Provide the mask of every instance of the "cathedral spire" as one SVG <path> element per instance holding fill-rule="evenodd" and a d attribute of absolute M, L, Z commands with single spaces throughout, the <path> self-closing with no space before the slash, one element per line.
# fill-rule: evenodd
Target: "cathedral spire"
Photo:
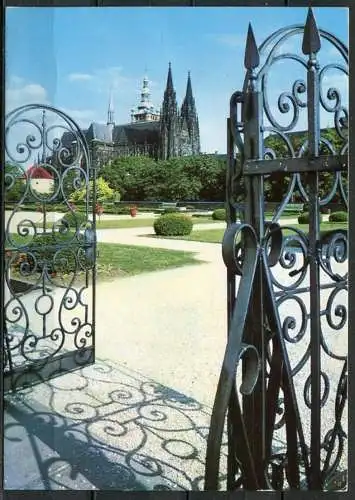
<path fill-rule="evenodd" d="M 198 117 L 195 104 L 195 100 L 193 96 L 190 70 L 188 74 L 187 84 L 185 97 L 182 104 L 180 118 L 181 122 L 181 126 L 188 134 L 190 143 L 189 148 L 190 154 L 199 154 L 200 150 L 200 139 Z"/>
<path fill-rule="evenodd" d="M 174 91 L 173 85 L 172 74 L 171 66 L 171 62 L 169 62 L 169 66 L 167 80 L 166 91 Z"/>
<path fill-rule="evenodd" d="M 190 71 L 189 70 L 188 75 L 187 84 L 185 97 L 181 108 L 181 116 L 185 116 L 186 120 L 187 118 L 191 118 L 193 117 L 191 116 L 196 114 L 195 103 L 192 90 L 191 77 Z"/>
<path fill-rule="evenodd" d="M 114 125 L 114 112 L 112 94 L 112 87 L 110 88 L 109 99 L 108 109 L 107 120 L 107 125 Z"/>
<path fill-rule="evenodd" d="M 162 145 L 161 143 L 162 158 L 165 159 L 176 156 L 178 153 L 178 110 L 177 106 L 176 93 L 173 86 L 171 64 L 169 61 L 169 66 L 166 86 L 162 107 L 160 124 L 161 130 L 161 137 Z"/>
<path fill-rule="evenodd" d="M 191 78 L 190 71 L 188 71 L 188 78 L 187 82 L 186 95 L 185 97 L 186 101 L 187 101 L 192 103 L 193 101 L 192 87 L 191 82 Z"/>
<path fill-rule="evenodd" d="M 176 93 L 173 86 L 171 64 L 169 61 L 169 66 L 167 80 L 166 88 L 164 93 L 163 108 L 163 114 L 171 116 L 177 114 L 177 108 Z"/>

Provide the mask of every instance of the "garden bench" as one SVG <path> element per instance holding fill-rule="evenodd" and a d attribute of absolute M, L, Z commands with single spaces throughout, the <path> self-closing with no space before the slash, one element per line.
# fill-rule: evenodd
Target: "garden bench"
<path fill-rule="evenodd" d="M 289 204 L 284 208 L 283 213 L 301 213 L 303 210 L 303 205 L 301 204 Z"/>
<path fill-rule="evenodd" d="M 163 202 L 160 207 L 163 211 L 164 210 L 168 208 L 177 208 L 177 202 Z"/>
<path fill-rule="evenodd" d="M 165 212 L 163 211 L 170 208 L 177 209 L 177 202 L 163 202 L 158 209 L 159 212 Z"/>

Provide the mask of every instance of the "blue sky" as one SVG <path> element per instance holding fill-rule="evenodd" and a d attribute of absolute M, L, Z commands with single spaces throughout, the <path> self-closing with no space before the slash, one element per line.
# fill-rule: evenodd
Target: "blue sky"
<path fill-rule="evenodd" d="M 92 121 L 106 122 L 110 85 L 112 88 L 116 123 L 130 122 L 130 109 L 138 103 L 143 76 L 146 72 L 151 82 L 151 99 L 156 106 L 160 106 L 165 85 L 169 60 L 172 64 L 173 78 L 179 105 L 185 93 L 187 72 L 191 71 L 192 85 L 200 120 L 201 142 L 203 152 L 226 151 L 226 122 L 230 95 L 242 86 L 244 75 L 244 49 L 248 23 L 252 23 L 258 45 L 273 31 L 286 25 L 304 24 L 307 13 L 306 8 L 139 8 L 18 8 L 7 8 L 6 25 L 6 96 L 7 110 L 29 102 L 49 103 L 66 111 L 82 126 L 86 126 Z M 348 11 L 344 8 L 318 8 L 313 10 L 319 27 L 331 32 L 348 44 Z M 269 82 L 270 98 L 277 107 L 277 98 L 282 91 L 291 91 L 296 69 L 287 71 L 281 65 L 274 68 Z M 322 52 L 324 64 L 336 59 L 335 51 L 325 42 Z M 335 73 L 330 76 L 329 82 L 345 89 L 343 76 Z M 300 54 L 300 39 L 295 39 L 291 48 Z M 327 125 L 332 117 L 321 116 Z"/>

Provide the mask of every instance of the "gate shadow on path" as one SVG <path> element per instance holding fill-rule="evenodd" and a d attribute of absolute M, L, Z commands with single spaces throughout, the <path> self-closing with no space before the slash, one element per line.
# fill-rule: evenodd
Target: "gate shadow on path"
<path fill-rule="evenodd" d="M 207 436 L 211 410 L 197 401 L 143 376 L 122 365 L 97 361 L 96 364 L 62 376 L 6 397 L 5 403 L 4 452 L 4 489 L 24 490 L 93 489 L 136 490 L 202 490 Z M 221 466 L 225 469 L 227 447 L 223 444 Z"/>

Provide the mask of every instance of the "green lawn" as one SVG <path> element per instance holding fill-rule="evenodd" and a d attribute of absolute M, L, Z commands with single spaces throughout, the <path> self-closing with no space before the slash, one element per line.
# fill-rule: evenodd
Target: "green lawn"
<path fill-rule="evenodd" d="M 109 281 L 117 277 L 133 276 L 142 273 L 174 268 L 194 264 L 199 264 L 203 261 L 196 260 L 194 253 L 181 251 L 128 245 L 104 243 L 98 243 L 97 248 L 98 252 L 97 263 L 97 277 L 99 281 Z M 12 234 L 13 240 L 22 246 L 31 241 L 31 237 L 22 238 L 18 235 Z M 63 275 L 58 270 L 56 278 L 63 284 L 70 281 L 72 275 L 69 273 Z M 19 276 L 18 270 L 12 269 L 13 276 Z M 11 246 L 7 245 L 6 251 L 11 252 Z M 52 258 L 50 253 L 48 258 L 50 263 Z M 82 281 L 84 274 L 81 277 L 78 282 Z M 64 235 L 59 239 L 65 239 Z M 52 251 L 53 256 L 55 251 Z M 40 253 L 41 257 L 44 254 Z"/>
<path fill-rule="evenodd" d="M 196 261 L 194 252 L 185 252 L 181 251 L 137 246 L 103 243 L 98 244 L 97 272 L 99 280 L 110 280 L 118 276 L 130 276 L 142 273 L 174 268 L 189 265 L 203 263 L 199 260 Z"/>
<path fill-rule="evenodd" d="M 142 218 L 120 219 L 114 219 L 110 220 L 106 219 L 100 221 L 97 217 L 96 222 L 96 229 L 116 229 L 133 228 L 148 227 L 152 227 L 155 220 L 155 218 Z M 192 217 L 193 224 L 197 224 L 216 223 L 222 221 L 216 221 L 209 217 Z M 53 225 L 53 222 L 47 222 L 47 229 L 51 229 Z M 41 228 L 43 227 L 43 223 L 35 223 L 36 227 Z"/>
<path fill-rule="evenodd" d="M 187 236 L 181 237 L 170 237 L 170 239 L 180 239 L 192 241 L 196 241 L 210 243 L 221 243 L 225 230 L 215 228 L 217 229 L 199 230 L 193 230 L 191 234 Z M 347 224 L 341 223 L 334 223 L 326 222 L 321 224 L 321 231 L 328 231 L 338 229 L 347 229 Z M 292 227 L 296 227 L 302 231 L 307 232 L 308 230 L 308 225 L 292 225 Z M 296 234 L 286 229 L 283 233 L 285 235 L 292 234 Z"/>

